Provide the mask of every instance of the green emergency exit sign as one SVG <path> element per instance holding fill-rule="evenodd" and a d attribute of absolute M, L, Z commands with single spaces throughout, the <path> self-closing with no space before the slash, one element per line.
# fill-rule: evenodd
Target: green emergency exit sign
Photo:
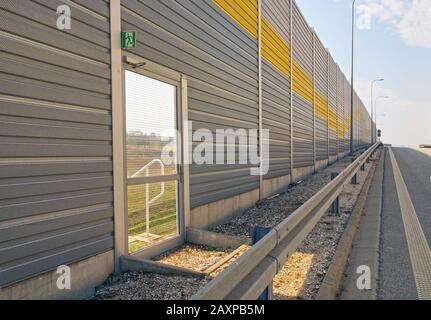
<path fill-rule="evenodd" d="M 123 32 L 122 33 L 122 48 L 125 49 L 132 49 L 136 48 L 136 31 L 125 31 Z"/>

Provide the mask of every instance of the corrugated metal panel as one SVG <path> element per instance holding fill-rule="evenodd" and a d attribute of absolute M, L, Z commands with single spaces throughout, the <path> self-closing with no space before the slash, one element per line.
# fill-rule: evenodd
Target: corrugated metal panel
<path fill-rule="evenodd" d="M 257 25 L 258 17 L 258 0 L 237 0 L 233 1 L 225 0 L 214 0 L 212 1 L 221 8 L 227 13 L 246 30 L 252 35 L 256 38 L 258 35 L 258 23 Z"/>
<path fill-rule="evenodd" d="M 292 81 L 294 93 L 293 102 L 293 164 L 294 168 L 314 165 L 314 149 L 313 136 L 314 112 L 313 108 L 314 98 L 313 71 L 313 34 L 306 21 L 295 2 L 293 2 L 292 11 L 293 9 L 293 77 Z"/>
<path fill-rule="evenodd" d="M 288 1 L 274 0 L 263 0 L 262 3 L 262 55 L 264 59 L 270 63 L 283 74 L 287 77 L 290 77 L 290 7 Z"/>
<path fill-rule="evenodd" d="M 365 120 L 364 126 L 363 137 L 363 141 L 364 145 L 368 144 L 369 142 L 369 137 L 371 133 L 370 126 L 370 122 L 368 113 L 364 104 L 364 122 Z"/>
<path fill-rule="evenodd" d="M 359 146 L 362 146 L 363 140 L 363 110 L 362 101 L 359 100 L 358 103 L 359 108 L 358 113 L 358 129 L 359 133 L 358 137 L 359 141 L 358 140 Z"/>
<path fill-rule="evenodd" d="M 54 269 L 58 266 L 78 261 L 113 248 L 112 167 L 111 127 L 109 5 L 101 0 L 83 0 L 70 2 L 73 19 L 73 28 L 65 33 L 57 29 L 55 23 L 57 15 L 56 10 L 62 2 L 51 0 L 36 0 L 32 1 L 1 1 L 0 6 L 0 40 L 2 44 L 0 55 L 0 287 L 31 276 Z"/>
<path fill-rule="evenodd" d="M 365 121 L 366 129 L 364 134 L 365 144 L 371 144 L 371 119 L 370 115 L 367 110 L 366 111 L 365 115 L 366 115 Z"/>
<path fill-rule="evenodd" d="M 338 154 L 341 155 L 344 153 L 344 102 L 345 104 L 344 95 L 344 76 L 340 68 L 337 65 L 337 115 L 338 123 L 337 127 L 338 145 Z"/>
<path fill-rule="evenodd" d="M 354 144 L 356 149 L 359 147 L 360 143 L 360 136 L 359 117 L 359 99 L 355 91 L 354 98 L 355 103 L 354 106 Z"/>
<path fill-rule="evenodd" d="M 344 100 L 345 110 L 344 115 L 345 113 L 344 124 L 344 151 L 349 153 L 350 149 L 350 93 L 351 89 L 350 84 L 347 80 L 345 76 L 344 77 Z"/>
<path fill-rule="evenodd" d="M 329 98 L 328 100 L 330 108 L 329 111 L 329 121 L 330 147 L 329 145 L 330 152 L 330 156 L 336 156 L 338 152 L 337 147 L 338 143 L 337 130 L 338 125 L 337 110 L 337 67 L 332 57 L 329 54 Z"/>
<path fill-rule="evenodd" d="M 189 82 L 189 118 L 193 120 L 193 132 L 199 129 L 207 129 L 214 133 L 218 129 L 231 129 L 235 130 L 243 128 L 257 129 L 258 110 L 246 100 L 242 99 L 234 94 L 214 87 L 200 81 L 191 79 Z M 246 192 L 259 188 L 259 177 L 250 175 L 250 171 L 251 165 L 197 165 L 193 164 L 190 168 L 191 180 L 190 192 L 193 206 L 198 206 Z M 193 141 L 199 143 L 202 141 Z M 239 142 L 236 147 L 239 148 Z"/>
<path fill-rule="evenodd" d="M 357 131 L 357 148 L 359 148 L 361 144 L 361 132 L 360 115 L 361 108 L 360 103 L 361 103 L 359 98 L 357 94 L 356 93 L 357 107 L 356 123 Z"/>
<path fill-rule="evenodd" d="M 355 91 L 354 96 L 354 137 L 354 144 L 355 150 L 359 145 L 359 128 L 358 124 L 359 108 L 359 103 L 358 98 Z"/>
<path fill-rule="evenodd" d="M 364 127 L 363 128 L 364 122 L 363 120 L 364 116 L 364 109 L 361 99 L 359 103 L 360 108 L 359 119 L 359 128 L 360 132 L 359 137 L 360 137 L 360 141 L 359 142 L 361 147 L 363 144 L 364 139 L 363 135 Z"/>
<path fill-rule="evenodd" d="M 315 87 L 316 91 L 315 94 L 316 132 L 315 136 L 316 140 L 316 160 L 323 160 L 328 158 L 328 54 L 326 50 L 316 34 L 314 40 L 315 74 Z"/>
<path fill-rule="evenodd" d="M 358 136 L 359 140 L 358 142 L 359 146 L 362 146 L 363 136 L 362 138 L 363 125 L 362 121 L 363 113 L 363 109 L 362 102 L 358 96 L 358 128 L 359 134 Z"/>
<path fill-rule="evenodd" d="M 286 1 L 278 0 L 266 0 L 262 2 L 263 15 L 262 34 L 262 47 L 263 57 L 262 76 L 263 122 L 263 128 L 268 129 L 270 134 L 269 141 L 270 167 L 268 174 L 264 178 L 269 179 L 290 174 L 291 165 L 290 162 L 290 139 L 291 133 L 290 120 L 290 49 L 289 45 L 290 37 L 290 6 Z"/>
<path fill-rule="evenodd" d="M 361 142 L 361 146 L 365 146 L 368 142 L 367 136 L 369 135 L 369 130 L 368 113 L 365 106 L 363 102 L 361 100 Z"/>
<path fill-rule="evenodd" d="M 0 6 L 0 188 L 0 287 L 49 270 L 61 264 L 72 263 L 111 249 L 113 245 L 112 140 L 109 0 L 80 0 L 66 1 L 72 7 L 73 29 L 62 32 L 55 27 L 56 9 L 64 0 L 34 0 L 29 1 L 1 1 Z M 259 121 L 258 98 L 258 0 L 187 0 L 122 0 L 122 28 L 138 31 L 138 46 L 132 53 L 187 75 L 189 80 L 189 119 L 193 121 L 193 129 L 257 129 Z M 293 2 L 293 30 L 290 30 L 290 2 L 283 0 L 262 0 L 262 69 L 263 127 L 270 130 L 270 170 L 267 179 L 290 174 L 291 128 L 290 100 L 293 100 L 294 168 L 314 165 L 314 134 L 318 161 L 327 158 L 327 129 L 329 125 L 330 155 L 337 155 L 348 142 L 349 112 L 349 85 L 317 37 L 313 49 L 313 34 L 295 2 Z M 249 175 L 252 164 L 212 165 L 191 165 L 191 208 L 259 189 L 259 177 Z M 355 146 L 367 144 L 369 117 L 363 104 L 355 93 Z M 291 86 L 295 94 L 291 98 Z"/>
<path fill-rule="evenodd" d="M 257 1 L 202 1 L 198 0 L 184 1 L 146 1 L 122 0 L 122 12 L 123 30 L 130 29 L 138 31 L 137 47 L 133 53 L 189 76 L 189 119 L 193 121 L 193 131 L 202 128 L 208 129 L 215 133 L 216 129 L 258 128 L 258 51 L 256 35 L 257 25 Z M 199 166 L 192 164 L 191 169 L 191 208 L 250 191 L 259 188 L 259 177 L 250 175 L 250 165 L 211 165 Z"/>

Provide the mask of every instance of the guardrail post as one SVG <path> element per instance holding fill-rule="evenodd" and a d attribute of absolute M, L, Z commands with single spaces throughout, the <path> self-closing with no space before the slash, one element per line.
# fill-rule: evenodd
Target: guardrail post
<path fill-rule="evenodd" d="M 335 214 L 339 214 L 340 212 L 339 197 L 337 197 L 331 205 L 330 209 L 330 213 Z M 331 181 L 335 179 L 339 174 L 340 173 L 331 173 Z"/>
<path fill-rule="evenodd" d="M 273 228 L 264 228 L 259 226 L 255 226 L 253 230 L 252 239 L 252 244 L 254 245 L 258 242 L 269 233 L 272 229 Z M 271 282 L 269 286 L 266 288 L 262 294 L 258 299 L 259 300 L 272 300 L 273 294 L 273 283 Z"/>
<path fill-rule="evenodd" d="M 365 164 L 366 163 L 362 164 L 360 169 L 363 173 L 365 170 Z"/>
<path fill-rule="evenodd" d="M 351 184 L 355 185 L 358 184 L 357 178 L 357 174 L 355 173 L 356 174 L 352 177 L 351 182 Z M 356 160 L 355 158 L 351 158 L 351 163 L 352 163 Z"/>

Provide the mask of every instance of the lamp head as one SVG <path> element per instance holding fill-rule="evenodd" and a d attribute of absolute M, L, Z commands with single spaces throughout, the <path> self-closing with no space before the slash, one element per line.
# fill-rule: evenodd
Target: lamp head
<path fill-rule="evenodd" d="M 373 83 L 377 82 L 381 82 L 386 80 L 382 78 L 378 78 L 378 79 L 373 80 Z"/>

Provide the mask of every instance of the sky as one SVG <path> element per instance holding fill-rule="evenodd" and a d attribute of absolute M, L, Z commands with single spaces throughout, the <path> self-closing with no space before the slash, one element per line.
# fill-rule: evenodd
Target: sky
<path fill-rule="evenodd" d="M 176 125 L 176 87 L 172 85 L 126 70 L 125 82 L 126 80 L 126 116 L 127 132 L 135 131 L 139 131 L 144 134 L 149 135 L 153 134 L 166 137 L 173 136 Z"/>
<path fill-rule="evenodd" d="M 399 146 L 418 147 L 419 144 L 431 142 L 431 0 L 356 0 L 355 47 L 355 89 L 369 110 L 371 105 L 371 81 L 378 78 L 385 78 L 384 82 L 375 84 L 374 97 L 389 95 L 389 99 L 380 99 L 377 103 L 377 126 L 382 130 L 383 142 Z M 310 25 L 314 28 L 317 34 L 346 75 L 350 80 L 351 56 L 351 0 L 295 0 Z"/>

